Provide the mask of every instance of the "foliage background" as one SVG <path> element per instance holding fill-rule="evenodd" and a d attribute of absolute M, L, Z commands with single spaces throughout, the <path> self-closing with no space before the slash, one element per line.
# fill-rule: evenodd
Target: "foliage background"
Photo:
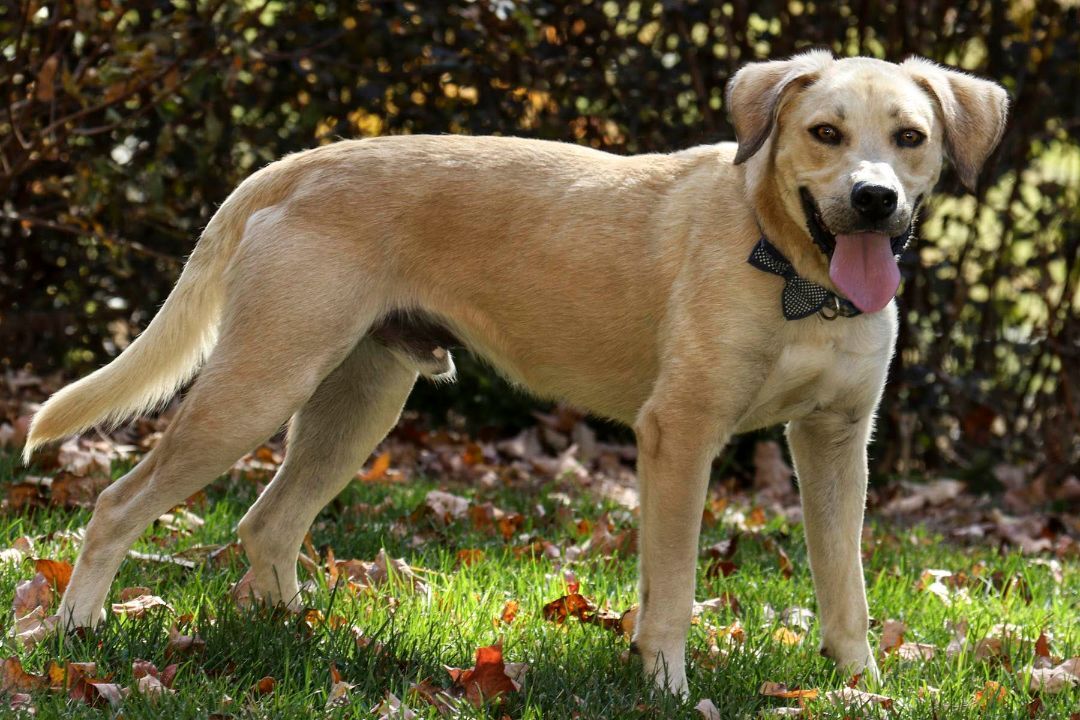
<path fill-rule="evenodd" d="M 0 9 L 0 360 L 5 368 L 80 374 L 109 360 L 153 315 L 214 208 L 244 176 L 283 154 L 344 138 L 393 133 L 498 133 L 578 142 L 620 153 L 667 151 L 734 138 L 721 97 L 726 79 L 747 60 L 783 56 L 811 46 L 899 61 L 913 52 L 999 80 L 1015 99 L 1009 130 L 975 197 L 964 194 L 951 173 L 924 217 L 919 239 L 904 255 L 900 345 L 879 423 L 876 469 L 882 474 L 941 468 L 978 479 L 998 460 L 1031 461 L 1057 478 L 1076 470 L 1080 460 L 1080 13 L 1075 0 L 768 2 L 478 0 L 474 2 L 184 2 L 89 0 L 42 2 L 5 0 Z M 506 427 L 528 422 L 533 403 L 466 358 L 462 381 L 454 388 L 419 387 L 411 403 L 442 416 L 451 407 L 473 424 Z"/>

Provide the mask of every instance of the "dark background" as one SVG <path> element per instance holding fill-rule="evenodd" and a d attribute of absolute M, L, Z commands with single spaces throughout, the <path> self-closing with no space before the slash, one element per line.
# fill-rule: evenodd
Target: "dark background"
<path fill-rule="evenodd" d="M 1007 2 L 567 2 L 488 0 L 446 3 L 386 2 L 9 2 L 0 6 L 0 328 L 0 361 L 5 369 L 77 376 L 109 360 L 154 315 L 211 212 L 244 176 L 280 155 L 342 138 L 394 133 L 506 134 L 578 142 L 620 153 L 667 151 L 734 138 L 722 99 L 725 82 L 742 63 L 816 47 L 898 61 L 913 53 L 999 80 L 1015 100 L 1009 130 L 972 198 L 949 172 L 902 261 L 901 336 L 873 453 L 877 475 L 933 470 L 985 481 L 998 461 L 1027 462 L 1057 478 L 1076 471 L 1080 454 L 1080 19 L 1075 3 L 1046 0 Z M 534 404 L 467 357 L 458 358 L 463 377 L 456 386 L 434 388 L 421 383 L 410 403 L 441 422 L 450 407 L 472 425 L 508 431 L 529 421 Z"/>

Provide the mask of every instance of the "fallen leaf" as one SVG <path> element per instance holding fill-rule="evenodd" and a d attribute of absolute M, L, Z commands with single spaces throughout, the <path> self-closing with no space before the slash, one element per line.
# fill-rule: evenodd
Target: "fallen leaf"
<path fill-rule="evenodd" d="M 483 560 L 485 554 L 483 550 L 477 549 L 460 549 L 456 555 L 457 567 L 469 567 Z"/>
<path fill-rule="evenodd" d="M 54 588 L 58 594 L 62 595 L 66 589 L 70 580 L 73 569 L 72 565 L 65 561 L 59 561 L 42 558 L 35 559 L 35 569 L 45 577 Z"/>
<path fill-rule="evenodd" d="M 248 569 L 245 573 L 230 589 L 230 594 L 239 607 L 246 608 L 258 603 L 262 601 L 262 597 L 255 587 L 255 577 L 253 569 Z"/>
<path fill-rule="evenodd" d="M 520 606 L 516 600 L 509 600 L 503 607 L 500 617 L 501 621 L 506 624 L 511 624 L 517 616 Z"/>
<path fill-rule="evenodd" d="M 183 634 L 177 625 L 173 624 L 170 628 L 168 635 L 168 641 L 165 652 L 166 660 L 178 655 L 187 655 L 200 653 L 205 649 L 206 643 L 197 633 L 192 635 Z"/>
<path fill-rule="evenodd" d="M 788 646 L 792 646 L 800 644 L 804 638 L 803 634 L 795 632 L 786 627 L 779 627 L 772 633 L 772 639 L 777 643 Z"/>
<path fill-rule="evenodd" d="M 573 592 L 546 604 L 542 610 L 543 617 L 549 621 L 562 624 L 570 617 L 575 617 L 584 622 L 588 622 L 589 618 L 596 608 L 593 602 L 579 593 Z"/>
<path fill-rule="evenodd" d="M 819 693 L 818 689 L 808 689 L 788 688 L 787 684 L 769 681 L 765 681 L 759 688 L 759 694 L 764 696 L 788 699 L 813 700 L 818 697 Z"/>
<path fill-rule="evenodd" d="M 371 715 L 378 720 L 414 720 L 419 717 L 416 713 L 403 704 L 393 693 L 387 691 L 386 696 L 383 701 L 371 709 Z"/>
<path fill-rule="evenodd" d="M 32 701 L 32 696 L 26 693 L 12 693 L 8 708 L 18 716 L 25 714 L 32 716 L 36 715 L 36 708 Z"/>
<path fill-rule="evenodd" d="M 389 452 L 383 452 L 376 457 L 368 471 L 361 473 L 360 479 L 365 482 L 371 482 L 379 480 L 385 477 L 390 467 L 391 457 Z"/>
<path fill-rule="evenodd" d="M 39 607 L 46 611 L 51 608 L 53 599 L 53 592 L 51 584 L 44 574 L 38 572 L 32 579 L 20 582 L 16 586 L 12 607 L 15 616 L 20 617 Z"/>
<path fill-rule="evenodd" d="M 446 667 L 455 685 L 465 690 L 466 697 L 475 707 L 480 707 L 486 699 L 492 699 L 503 693 L 514 692 L 521 687 L 507 674 L 507 666 L 502 657 L 502 641 L 494 645 L 477 649 L 475 667 L 465 670 Z"/>
<path fill-rule="evenodd" d="M 273 692 L 276 684 L 276 679 L 271 676 L 265 676 L 256 682 L 251 691 L 257 696 L 263 696 Z"/>
<path fill-rule="evenodd" d="M 905 642 L 896 648 L 895 655 L 902 660 L 911 662 L 932 660 L 936 654 L 937 648 L 931 644 L 912 642 Z"/>
<path fill-rule="evenodd" d="M 119 593 L 119 599 L 121 603 L 123 603 L 143 595 L 153 595 L 152 591 L 149 587 L 141 586 L 124 587 Z"/>
<path fill-rule="evenodd" d="M 430 680 L 426 679 L 412 685 L 409 690 L 409 697 L 415 701 L 417 698 L 436 708 L 438 715 L 442 717 L 461 715 L 461 701 L 453 696 L 443 688 L 432 684 Z"/>
<path fill-rule="evenodd" d="M 853 688 L 846 687 L 841 689 L 827 692 L 824 697 L 826 701 L 843 707 L 847 709 L 865 709 L 871 706 L 879 706 L 886 710 L 890 710 L 894 707 L 895 701 L 887 696 L 863 691 Z"/>
<path fill-rule="evenodd" d="M 722 720 L 722 717 L 719 711 L 711 699 L 703 699 L 694 707 L 705 720 Z"/>
<path fill-rule="evenodd" d="M 0 693 L 27 692 L 48 688 L 48 683 L 46 678 L 28 673 L 24 669 L 19 658 L 10 657 L 5 659 L 0 667 Z"/>
<path fill-rule="evenodd" d="M 21 642 L 25 648 L 29 648 L 37 644 L 52 634 L 58 623 L 58 615 L 47 615 L 46 611 L 39 606 L 25 615 L 15 620 L 13 631 L 15 638 Z"/>
<path fill-rule="evenodd" d="M 349 702 L 348 692 L 354 687 L 354 685 L 344 681 L 340 673 L 334 664 L 330 664 L 331 682 L 331 686 L 325 706 L 326 711 L 334 708 L 347 706 Z"/>
<path fill-rule="evenodd" d="M 126 602 L 112 604 L 111 608 L 113 613 L 121 616 L 135 618 L 141 618 L 145 616 L 149 610 L 156 608 L 164 608 L 171 612 L 174 612 L 172 607 L 160 597 L 155 595 L 140 595 Z"/>
<path fill-rule="evenodd" d="M 463 497 L 439 490 L 431 490 L 425 497 L 423 506 L 428 510 L 444 525 L 448 524 L 455 520 L 465 516 L 470 510 L 469 501 Z"/>
<path fill-rule="evenodd" d="M 903 622 L 895 620 L 886 620 L 883 624 L 881 637 L 879 645 L 880 651 L 886 654 L 890 653 L 902 645 L 904 641 L 904 634 L 907 628 Z"/>
<path fill-rule="evenodd" d="M 998 702 L 1004 701 L 1008 693 L 1007 689 L 1002 685 L 995 681 L 987 681 L 982 688 L 975 693 L 974 700 L 975 704 L 979 707 L 985 709 Z"/>
<path fill-rule="evenodd" d="M 147 675 L 137 679 L 136 684 L 136 691 L 140 694 L 149 698 L 174 693 L 175 691 L 167 687 L 157 676 L 151 675 Z"/>
<path fill-rule="evenodd" d="M 1062 666 L 1052 668 L 1037 668 L 1032 670 L 1030 674 L 1030 692 L 1043 692 L 1049 694 L 1056 694 L 1080 684 L 1080 679 L 1066 671 Z"/>

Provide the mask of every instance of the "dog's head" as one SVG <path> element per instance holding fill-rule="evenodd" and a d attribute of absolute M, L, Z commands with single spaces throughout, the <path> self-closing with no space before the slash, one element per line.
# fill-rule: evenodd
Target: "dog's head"
<path fill-rule="evenodd" d="M 789 60 L 747 64 L 731 79 L 726 94 L 738 141 L 736 164 L 747 163 L 747 181 L 769 197 L 757 198 L 760 213 L 782 218 L 782 228 L 796 227 L 802 245 L 793 252 L 797 268 L 816 279 L 824 279 L 864 312 L 875 312 L 888 305 L 900 281 L 894 256 L 908 239 L 919 204 L 938 180 L 944 156 L 948 155 L 965 185 L 973 190 L 982 166 L 1004 132 L 1008 102 L 1006 92 L 998 85 L 915 58 L 898 65 L 868 58 L 835 59 L 826 51 L 813 51 Z"/>

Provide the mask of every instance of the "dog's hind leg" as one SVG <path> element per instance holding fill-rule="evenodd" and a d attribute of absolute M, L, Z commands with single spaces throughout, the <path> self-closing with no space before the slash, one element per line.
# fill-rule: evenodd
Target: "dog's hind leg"
<path fill-rule="evenodd" d="M 174 420 L 152 452 L 138 466 L 102 493 L 86 531 L 84 545 L 60 608 L 61 621 L 68 627 L 97 625 L 110 584 L 129 547 L 153 520 L 213 480 L 247 451 L 274 433 L 308 400 L 326 376 L 343 361 L 380 313 L 374 285 L 358 275 L 355 264 L 345 262 L 346 247 L 306 237 L 295 229 L 262 226 L 263 238 L 254 238 L 229 273 L 229 290 L 219 342 Z"/>
<path fill-rule="evenodd" d="M 295 604 L 299 600 L 296 567 L 298 549 L 316 516 L 349 482 L 377 444 L 395 424 L 417 376 L 416 370 L 400 361 L 393 352 L 369 337 L 361 341 L 340 366 L 324 379 L 319 388 L 295 416 L 290 426 L 286 459 L 274 479 L 240 522 L 237 530 L 255 575 L 255 588 L 265 601 Z"/>

